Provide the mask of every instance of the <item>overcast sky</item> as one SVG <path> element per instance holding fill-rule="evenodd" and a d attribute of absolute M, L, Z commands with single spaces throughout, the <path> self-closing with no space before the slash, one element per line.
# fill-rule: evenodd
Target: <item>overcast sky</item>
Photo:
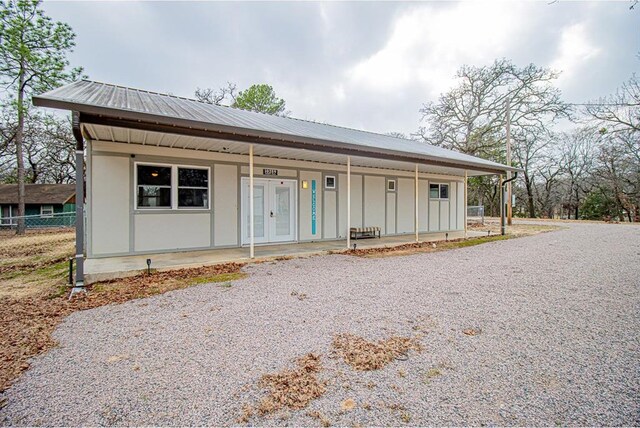
<path fill-rule="evenodd" d="M 522 66 L 531 63 L 563 71 L 558 83 L 567 102 L 585 102 L 611 93 L 634 72 L 640 71 L 640 4 L 630 11 L 631 2 L 541 2 L 335 3 L 98 2 L 50 2 L 45 2 L 45 11 L 55 19 L 69 23 L 77 34 L 77 47 L 71 57 L 73 65 L 81 65 L 93 80 L 192 97 L 196 87 L 221 87 L 229 80 L 242 89 L 254 83 L 269 83 L 286 102 L 292 116 L 378 132 L 416 132 L 420 118 L 419 107 L 453 85 L 455 71 L 464 64 L 487 65 L 497 58 L 505 57 Z"/>

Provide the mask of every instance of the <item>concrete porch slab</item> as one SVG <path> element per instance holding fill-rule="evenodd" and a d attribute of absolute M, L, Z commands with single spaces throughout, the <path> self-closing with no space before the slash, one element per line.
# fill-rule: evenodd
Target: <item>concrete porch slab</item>
<path fill-rule="evenodd" d="M 255 259 L 249 259 L 249 247 L 190 251 L 179 251 L 175 252 L 89 259 L 85 260 L 85 283 L 89 284 L 94 282 L 135 275 L 147 269 L 146 260 L 151 259 L 151 268 L 158 270 L 165 270 L 212 265 L 231 262 L 245 262 L 270 260 L 280 257 L 294 256 L 299 257 L 322 254 L 346 249 L 346 239 L 338 240 L 297 243 L 290 243 L 255 246 Z M 353 240 L 351 242 L 357 244 L 358 249 L 377 248 L 389 246 L 395 246 L 415 242 L 414 234 L 403 235 Z M 418 236 L 421 242 L 435 242 L 445 240 L 445 232 L 440 233 L 422 233 Z M 449 239 L 458 239 L 464 237 L 464 231 L 449 232 Z M 467 231 L 468 237 L 485 236 L 484 232 Z"/>

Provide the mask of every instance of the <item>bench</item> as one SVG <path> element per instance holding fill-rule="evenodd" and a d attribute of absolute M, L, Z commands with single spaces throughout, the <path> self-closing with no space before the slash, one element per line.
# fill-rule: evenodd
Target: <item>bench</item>
<path fill-rule="evenodd" d="M 350 228 L 350 237 L 357 240 L 358 237 L 363 238 L 375 238 L 376 236 L 380 239 L 381 228 L 376 226 L 369 227 L 357 227 Z"/>

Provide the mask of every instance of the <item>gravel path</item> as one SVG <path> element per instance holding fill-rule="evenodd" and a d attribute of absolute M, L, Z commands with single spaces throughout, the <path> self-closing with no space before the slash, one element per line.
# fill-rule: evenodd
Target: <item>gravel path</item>
<path fill-rule="evenodd" d="M 326 394 L 301 411 L 287 411 L 249 420 L 251 425 L 320 425 L 320 421 L 307 415 L 308 411 L 320 411 L 332 425 L 640 425 L 640 227 L 620 225 L 562 224 L 570 229 L 446 252 L 374 259 L 339 256 L 325 256 L 249 266 L 249 277 L 230 286 L 203 285 L 150 298 L 73 314 L 54 333 L 61 346 L 34 360 L 32 367 L 4 396 L 8 401 L 0 413 L 0 423 L 7 425 L 235 425 L 243 404 L 254 404 L 261 395 L 255 384 L 262 374 L 282 370 L 297 357 L 312 351 L 322 354 L 325 370 L 319 375 L 330 383 Z M 356 372 L 331 355 L 330 344 L 334 334 L 347 331 L 373 340 L 394 334 L 409 335 L 425 328 L 424 351 L 374 372 Z M 341 411 L 340 403 L 349 397 L 356 402 L 355 410 Z M 478 336 L 463 335 L 463 328 L 481 329 Z M 301 300 L 290 293 L 294 291 L 308 296 Z"/>

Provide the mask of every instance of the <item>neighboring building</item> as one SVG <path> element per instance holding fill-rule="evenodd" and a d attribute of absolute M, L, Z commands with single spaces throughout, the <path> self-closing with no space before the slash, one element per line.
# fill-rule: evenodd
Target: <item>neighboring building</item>
<path fill-rule="evenodd" d="M 75 184 L 25 184 L 25 214 L 27 218 L 25 223 L 27 228 L 42 227 L 74 226 L 74 216 L 59 215 L 63 213 L 73 213 L 75 209 Z M 0 184 L 0 228 L 13 227 L 17 226 L 18 204 L 18 184 Z"/>
<path fill-rule="evenodd" d="M 380 228 L 381 236 L 407 234 L 407 240 L 418 239 L 418 233 L 465 231 L 465 180 L 467 176 L 504 174 L 518 169 L 411 140 L 297 119 L 274 116 L 203 103 L 190 99 L 90 81 L 79 81 L 33 98 L 34 105 L 74 111 L 74 133 L 78 142 L 78 154 L 86 153 L 87 200 L 86 257 L 90 258 L 236 247 L 247 247 L 247 256 L 253 256 L 253 245 L 331 240 L 348 240 L 350 228 Z M 82 241 L 78 237 L 78 254 L 83 254 Z M 79 155 L 77 165 L 81 171 L 83 158 Z"/>

